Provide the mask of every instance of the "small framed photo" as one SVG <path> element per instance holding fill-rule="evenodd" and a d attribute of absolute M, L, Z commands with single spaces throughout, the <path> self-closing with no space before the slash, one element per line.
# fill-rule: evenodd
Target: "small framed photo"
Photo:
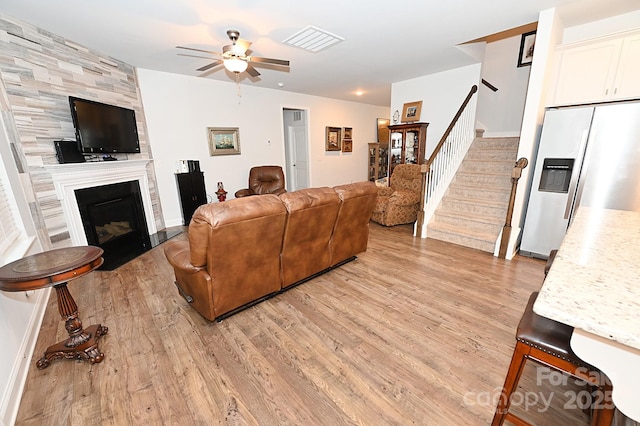
<path fill-rule="evenodd" d="M 344 139 L 343 142 L 342 148 L 342 152 L 351 152 L 353 151 L 352 144 L 352 139 Z"/>
<path fill-rule="evenodd" d="M 420 120 L 420 117 L 422 105 L 422 101 L 417 101 L 415 102 L 405 103 L 403 106 L 403 110 L 402 115 L 401 122 L 405 123 L 410 122 L 415 122 Z"/>
<path fill-rule="evenodd" d="M 338 127 L 334 127 L 326 126 L 326 146 L 325 151 L 341 151 L 341 133 L 342 129 Z"/>
<path fill-rule="evenodd" d="M 236 155 L 240 154 L 239 128 L 226 128 L 208 127 L 207 130 L 210 156 L 227 155 Z"/>
<path fill-rule="evenodd" d="M 344 139 L 352 139 L 352 128 L 348 127 L 345 127 L 344 130 Z"/>
<path fill-rule="evenodd" d="M 535 44 L 536 31 L 533 31 L 522 34 L 521 39 L 518 61 L 517 67 L 530 66 L 532 62 Z"/>

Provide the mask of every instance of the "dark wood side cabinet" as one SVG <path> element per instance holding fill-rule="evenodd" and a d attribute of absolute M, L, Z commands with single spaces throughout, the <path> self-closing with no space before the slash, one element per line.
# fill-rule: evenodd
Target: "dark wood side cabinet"
<path fill-rule="evenodd" d="M 199 206 L 207 203 L 207 198 L 203 172 L 195 171 L 194 172 L 182 173 L 176 173 L 176 178 L 179 194 L 184 223 L 185 227 L 189 225 L 192 215 Z"/>
<path fill-rule="evenodd" d="M 427 128 L 430 123 L 415 122 L 389 126 L 390 134 L 390 148 L 389 175 L 390 177 L 396 165 L 401 164 L 423 164 L 425 161 L 425 155 Z"/>

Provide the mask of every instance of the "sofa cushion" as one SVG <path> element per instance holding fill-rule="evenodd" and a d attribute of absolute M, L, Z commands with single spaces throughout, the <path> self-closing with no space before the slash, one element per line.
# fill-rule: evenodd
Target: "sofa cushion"
<path fill-rule="evenodd" d="M 337 193 L 332 188 L 323 187 L 319 188 L 310 188 L 281 194 L 280 198 L 288 211 L 288 215 L 284 235 L 282 250 L 282 265 L 283 287 L 288 286 L 323 270 L 329 267 L 331 259 L 330 250 L 330 241 L 340 204 L 340 200 Z"/>
<path fill-rule="evenodd" d="M 368 242 L 369 228 L 369 222 L 376 199 L 377 193 L 377 186 L 372 182 L 365 181 L 333 187 L 342 202 L 340 206 L 331 241 L 331 266 L 335 265 L 359 253 L 366 251 Z"/>
<path fill-rule="evenodd" d="M 206 269 L 210 277 L 216 317 L 275 292 L 281 289 L 280 264 L 280 254 L 287 211 L 276 195 L 264 195 L 245 198 L 235 199 L 221 203 L 213 203 L 199 207 L 194 214 L 189 230 L 192 264 L 197 267 L 203 260 L 195 256 L 206 256 Z M 206 235 L 206 248 L 203 243 Z"/>
<path fill-rule="evenodd" d="M 268 194 L 260 197 L 246 198 L 229 200 L 222 203 L 213 203 L 200 206 L 194 213 L 189 229 L 189 234 L 191 262 L 194 266 L 202 266 L 207 264 L 207 255 L 211 229 L 248 220 L 277 215 L 285 216 L 286 210 L 276 195 Z"/>

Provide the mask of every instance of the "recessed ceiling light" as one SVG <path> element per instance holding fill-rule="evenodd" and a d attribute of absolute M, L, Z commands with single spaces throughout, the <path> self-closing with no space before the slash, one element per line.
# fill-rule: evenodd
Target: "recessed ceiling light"
<path fill-rule="evenodd" d="M 358 96 L 361 96 L 365 93 L 361 90 L 357 90 L 355 94 Z"/>
<path fill-rule="evenodd" d="M 277 86 L 281 88 L 282 87 L 284 87 L 284 83 L 280 82 L 276 84 L 278 85 Z"/>

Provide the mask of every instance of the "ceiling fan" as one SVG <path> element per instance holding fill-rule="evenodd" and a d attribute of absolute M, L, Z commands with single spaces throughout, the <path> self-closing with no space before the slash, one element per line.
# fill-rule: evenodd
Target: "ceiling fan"
<path fill-rule="evenodd" d="M 179 46 L 177 48 L 216 55 L 222 57 L 206 65 L 197 69 L 197 71 L 206 71 L 222 63 L 226 69 L 236 74 L 236 77 L 240 73 L 245 71 L 252 77 L 256 77 L 261 74 L 252 66 L 251 62 L 256 63 L 261 63 L 289 67 L 290 63 L 288 60 L 284 60 L 260 57 L 252 56 L 247 54 L 248 50 L 252 43 L 239 37 L 240 33 L 236 30 L 228 30 L 227 34 L 232 43 L 231 45 L 227 45 L 222 48 L 222 53 L 199 49 Z M 200 56 L 181 54 L 183 56 L 191 56 L 203 58 L 209 58 L 204 56 Z"/>

